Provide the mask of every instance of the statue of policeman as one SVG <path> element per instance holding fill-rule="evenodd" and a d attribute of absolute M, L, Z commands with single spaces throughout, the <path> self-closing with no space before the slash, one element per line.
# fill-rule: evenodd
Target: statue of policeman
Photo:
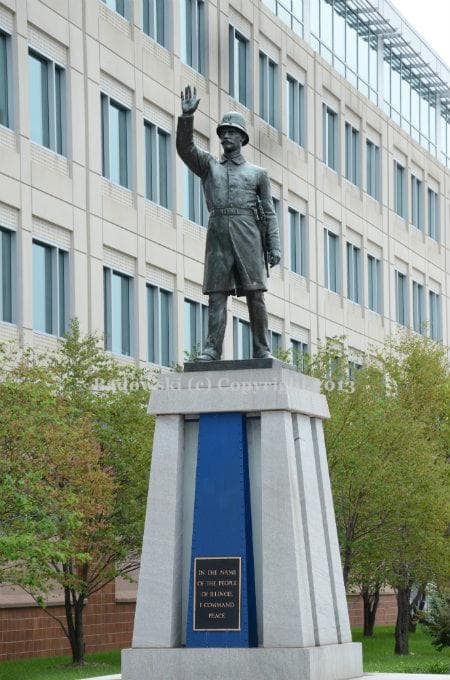
<path fill-rule="evenodd" d="M 189 86 L 181 93 L 182 115 L 178 118 L 177 139 L 177 152 L 189 168 L 201 179 L 209 214 L 209 219 L 206 242 L 203 293 L 209 295 L 208 335 L 205 346 L 199 360 L 206 361 L 217 360 L 221 358 L 226 322 L 227 295 L 246 296 L 253 339 L 253 358 L 271 358 L 269 343 L 268 320 L 264 297 L 267 286 L 268 264 L 271 268 L 280 262 L 280 245 L 278 224 L 272 200 L 270 183 L 267 171 L 246 161 L 240 150 L 249 142 L 244 116 L 237 112 L 226 113 L 216 128 L 223 148 L 223 155 L 219 160 L 196 146 L 193 141 L 194 115 L 200 101 L 194 89 Z"/>

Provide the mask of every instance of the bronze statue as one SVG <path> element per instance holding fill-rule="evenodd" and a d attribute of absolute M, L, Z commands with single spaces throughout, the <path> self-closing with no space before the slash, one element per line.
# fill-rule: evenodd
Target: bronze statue
<path fill-rule="evenodd" d="M 278 225 L 272 199 L 270 181 L 266 170 L 247 162 L 241 153 L 241 148 L 249 142 L 244 116 L 237 112 L 226 113 L 216 128 L 224 153 L 219 160 L 196 146 L 193 140 L 194 114 L 200 101 L 194 89 L 189 86 L 181 93 L 182 115 L 178 118 L 177 139 L 177 152 L 189 168 L 201 179 L 209 214 L 209 219 L 206 243 L 203 293 L 209 295 L 208 338 L 199 360 L 206 361 L 217 360 L 221 358 L 226 322 L 226 304 L 228 295 L 246 296 L 253 339 L 253 357 L 258 358 L 271 357 L 268 329 L 268 320 L 264 297 L 267 286 L 268 266 L 273 267 L 280 262 L 280 246 Z"/>

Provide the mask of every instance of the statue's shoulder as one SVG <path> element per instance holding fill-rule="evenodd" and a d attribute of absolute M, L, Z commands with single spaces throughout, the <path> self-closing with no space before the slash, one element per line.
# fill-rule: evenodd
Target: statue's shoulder
<path fill-rule="evenodd" d="M 267 171 L 262 167 L 255 164 L 251 163 L 248 161 L 246 161 L 246 168 L 252 171 L 253 172 L 260 174 L 267 174 Z"/>

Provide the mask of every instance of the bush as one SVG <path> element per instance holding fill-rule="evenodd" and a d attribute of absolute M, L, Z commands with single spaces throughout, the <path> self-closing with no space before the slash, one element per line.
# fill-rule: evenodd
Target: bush
<path fill-rule="evenodd" d="M 424 614 L 421 622 L 426 628 L 432 638 L 432 644 L 440 651 L 446 647 L 450 647 L 450 596 L 438 593 L 434 593 L 430 598 L 430 603 L 429 610 Z"/>

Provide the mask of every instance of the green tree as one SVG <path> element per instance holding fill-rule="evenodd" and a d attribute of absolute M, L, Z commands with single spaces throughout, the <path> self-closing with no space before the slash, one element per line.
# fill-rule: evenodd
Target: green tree
<path fill-rule="evenodd" d="M 358 371 L 352 382 L 348 381 L 348 356 L 342 339 L 333 339 L 320 349 L 311 366 L 311 372 L 323 381 L 332 417 L 324 425 L 346 587 L 357 586 L 362 590 L 365 606 L 365 634 L 372 634 L 380 587 L 387 582 L 395 587 L 399 609 L 396 636 L 396 651 L 401 654 L 408 653 L 407 640 L 409 629 L 409 602 L 412 587 L 438 579 L 448 556 L 448 541 L 443 537 L 448 515 L 447 475 L 449 386 L 447 361 L 442 348 L 422 338 L 412 336 L 390 341 Z"/>
<path fill-rule="evenodd" d="M 78 323 L 73 321 L 66 337 L 59 341 L 57 351 L 48 356 L 33 356 L 29 352 L 21 357 L 24 376 L 28 383 L 39 367 L 51 398 L 63 411 L 62 421 L 68 433 L 82 432 L 88 428 L 90 438 L 84 437 L 98 457 L 89 462 L 78 446 L 67 446 L 71 457 L 62 465 L 64 484 L 57 482 L 52 478 L 59 447 L 47 445 L 43 473 L 48 486 L 54 486 L 56 500 L 69 495 L 76 519 L 68 530 L 66 524 L 59 523 L 57 507 L 52 513 L 60 530 L 53 536 L 53 544 L 64 548 L 59 558 L 35 560 L 36 585 L 23 582 L 31 559 L 24 553 L 22 575 L 16 573 L 16 582 L 24 584 L 39 604 L 43 607 L 45 591 L 56 584 L 64 589 L 65 619 L 56 618 L 70 641 L 74 663 L 82 664 L 84 659 L 83 613 L 87 599 L 118 576 L 126 576 L 138 568 L 142 539 L 153 432 L 153 420 L 146 412 L 149 393 L 149 376 L 143 371 L 134 367 L 121 365 L 101 348 L 99 340 L 95 335 L 81 336 Z M 39 436 L 49 436 L 44 426 Z M 36 403 L 37 412 L 46 408 Z M 54 616 L 50 609 L 45 609 L 50 616 Z"/>

